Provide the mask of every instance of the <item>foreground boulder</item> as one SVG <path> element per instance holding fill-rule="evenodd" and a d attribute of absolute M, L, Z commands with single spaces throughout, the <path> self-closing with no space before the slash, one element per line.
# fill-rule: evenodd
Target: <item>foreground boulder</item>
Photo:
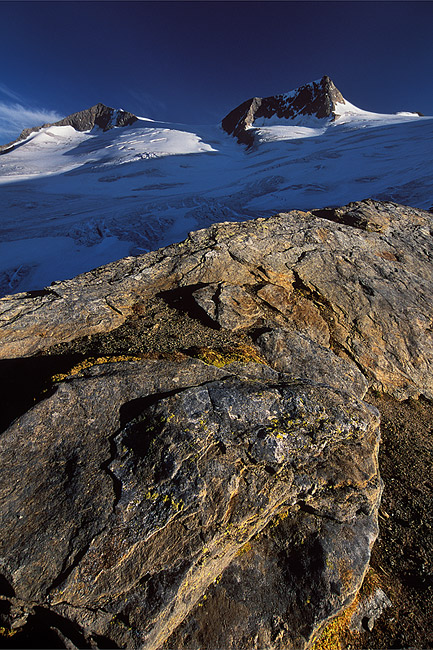
<path fill-rule="evenodd" d="M 1 299 L 2 375 L 5 380 L 5 413 L 14 397 L 18 406 L 9 412 L 0 442 L 3 463 L 1 480 L 0 624 L 25 647 L 26 633 L 50 647 L 198 648 L 308 648 L 325 623 L 353 601 L 360 587 L 377 533 L 377 515 L 382 486 L 378 469 L 379 413 L 362 399 L 370 386 L 400 398 L 432 394 L 431 214 L 388 203 L 366 202 L 307 214 L 298 211 L 238 224 L 222 224 L 191 234 L 186 241 L 137 258 L 128 258 L 40 291 Z"/>
<path fill-rule="evenodd" d="M 377 411 L 345 391 L 307 381 L 296 381 L 262 363 L 230 364 L 221 369 L 187 357 L 176 361 L 146 360 L 98 365 L 59 383 L 52 394 L 12 424 L 0 439 L 3 468 L 1 481 L 2 579 L 9 592 L 4 595 L 11 607 L 9 624 L 14 627 L 55 614 L 58 633 L 70 639 L 66 622 L 73 622 L 78 647 L 109 642 L 111 647 L 196 647 L 205 640 L 206 647 L 303 647 L 323 622 L 353 598 L 361 583 L 377 531 L 376 515 L 381 488 L 377 464 L 379 420 Z M 222 628 L 215 612 L 210 626 L 200 607 L 210 592 L 209 602 L 229 609 L 237 625 Z"/>

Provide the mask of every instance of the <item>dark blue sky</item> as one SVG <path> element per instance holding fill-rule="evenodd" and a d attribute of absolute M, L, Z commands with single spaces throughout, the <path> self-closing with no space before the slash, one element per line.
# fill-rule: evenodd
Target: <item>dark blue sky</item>
<path fill-rule="evenodd" d="M 266 96 L 286 91 L 328 74 L 347 99 L 362 108 L 380 112 L 416 110 L 433 116 L 433 2 L 344 2 L 249 2 L 211 2 L 103 2 L 0 2 L 1 37 L 0 42 L 0 123 L 0 141 L 9 120 L 16 131 L 20 117 L 34 124 L 38 108 L 42 114 L 52 111 L 62 116 L 100 102 L 158 119 L 191 123 L 216 123 L 230 110 L 253 95 Z"/>

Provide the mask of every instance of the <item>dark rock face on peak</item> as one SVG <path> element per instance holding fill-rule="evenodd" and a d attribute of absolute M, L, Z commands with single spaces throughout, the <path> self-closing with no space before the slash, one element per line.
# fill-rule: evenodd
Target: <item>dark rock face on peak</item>
<path fill-rule="evenodd" d="M 90 129 L 97 125 L 105 131 L 116 126 L 120 127 L 130 125 L 136 121 L 137 117 L 131 113 L 122 110 L 118 110 L 108 107 L 101 103 L 99 103 L 90 108 L 73 114 L 55 123 L 56 126 L 65 126 L 69 125 L 78 131 L 85 131 Z"/>
<path fill-rule="evenodd" d="M 222 126 L 227 133 L 232 134 L 241 142 L 251 145 L 254 138 L 253 132 L 248 131 L 254 124 L 256 118 L 269 118 L 274 117 L 290 119 L 300 115 L 311 115 L 319 119 L 324 118 L 335 118 L 335 107 L 337 103 L 345 103 L 343 96 L 329 77 L 324 75 L 321 80 L 309 83 L 291 92 L 264 98 L 255 97 L 243 103 L 227 115 L 222 121 Z"/>
<path fill-rule="evenodd" d="M 18 138 L 14 141 L 5 145 L 0 145 L 0 153 L 6 153 L 13 150 L 15 144 L 26 138 L 31 134 L 51 126 L 71 126 L 78 131 L 87 131 L 97 126 L 106 131 L 114 127 L 123 127 L 134 123 L 138 119 L 135 115 L 129 112 L 108 107 L 101 102 L 89 108 L 72 114 L 54 123 L 48 123 L 41 126 L 24 129 Z"/>

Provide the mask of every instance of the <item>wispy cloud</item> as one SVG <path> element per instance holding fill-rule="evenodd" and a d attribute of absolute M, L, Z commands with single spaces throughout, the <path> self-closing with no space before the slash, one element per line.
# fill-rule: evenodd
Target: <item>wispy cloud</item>
<path fill-rule="evenodd" d="M 4 95 L 10 99 L 15 100 L 13 101 L 23 102 L 23 98 L 14 91 L 4 84 L 0 82 L 0 94 Z"/>
<path fill-rule="evenodd" d="M 60 120 L 63 117 L 54 111 L 30 106 L 25 106 L 20 103 L 9 103 L 0 101 L 0 143 L 3 144 L 16 138 L 24 128 L 32 127 Z"/>

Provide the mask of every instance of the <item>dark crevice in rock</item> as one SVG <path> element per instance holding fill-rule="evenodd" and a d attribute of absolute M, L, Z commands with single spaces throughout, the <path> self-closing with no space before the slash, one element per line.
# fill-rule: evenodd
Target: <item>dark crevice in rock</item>
<path fill-rule="evenodd" d="M 124 315 L 121 310 L 120 310 L 116 307 L 109 301 L 108 297 L 105 297 L 105 301 L 108 306 L 109 307 L 118 314 L 122 316 Z"/>
<path fill-rule="evenodd" d="M 115 650 L 120 647 L 114 643 L 111 639 L 105 636 L 101 635 L 94 634 L 91 638 L 94 643 L 96 648 L 103 650 L 109 650 L 113 649 Z M 91 647 L 94 647 L 93 643 Z"/>
<path fill-rule="evenodd" d="M 70 368 L 79 361 L 83 360 L 83 355 L 76 354 L 41 356 L 11 360 L 0 360 L 0 383 L 2 387 L 2 407 L 0 411 L 0 432 L 4 431 L 18 417 L 22 415 L 43 399 L 50 397 L 56 391 L 50 380 L 53 376 Z"/>
<path fill-rule="evenodd" d="M 306 513 L 325 519 L 338 522 L 338 519 L 332 516 L 327 513 L 321 512 L 316 509 L 308 504 L 304 500 L 300 500 L 296 502 L 300 509 L 300 510 Z"/>
<path fill-rule="evenodd" d="M 169 306 L 187 314 L 192 318 L 200 321 L 203 325 L 212 329 L 220 329 L 220 325 L 217 323 L 199 306 L 194 298 L 193 293 L 198 290 L 202 289 L 208 285 L 204 283 L 200 283 L 196 284 L 174 289 L 157 294 L 157 296 L 163 299 Z"/>
<path fill-rule="evenodd" d="M 15 592 L 12 586 L 9 582 L 5 577 L 4 575 L 0 574 L 0 594 L 3 596 L 9 597 L 13 597 L 15 596 Z"/>
<path fill-rule="evenodd" d="M 131 625 L 131 621 L 130 623 L 129 616 L 124 612 L 123 612 L 116 615 L 116 619 L 121 622 L 121 623 L 127 627 L 130 627 Z"/>
<path fill-rule="evenodd" d="M 249 331 L 249 334 L 254 344 L 261 335 L 274 331 L 269 327 L 260 327 L 258 328 L 254 328 Z"/>
<path fill-rule="evenodd" d="M 87 641 L 84 635 L 77 626 L 70 621 L 59 615 L 43 607 L 35 606 L 34 613 L 30 615 L 23 629 L 15 635 L 4 640 L 0 635 L 0 648 L 12 648 L 16 649 L 29 648 L 39 649 L 76 648 L 85 649 L 93 647 Z"/>
<path fill-rule="evenodd" d="M 323 298 L 318 292 L 306 285 L 296 270 L 292 269 L 294 277 L 293 288 L 303 295 L 306 298 L 312 302 L 319 307 L 323 307 Z"/>
<path fill-rule="evenodd" d="M 371 297 L 375 295 L 375 293 L 373 289 L 366 284 L 363 280 L 359 280 L 359 283 L 363 291 L 367 297 Z"/>
<path fill-rule="evenodd" d="M 61 297 L 54 290 L 49 288 L 44 288 L 46 289 L 38 290 L 33 290 L 25 292 L 25 297 L 28 298 L 44 297 L 46 296 L 53 295 L 57 297 Z"/>
<path fill-rule="evenodd" d="M 312 251 L 308 250 L 307 251 L 303 251 L 298 258 L 296 263 L 298 264 L 304 260 L 310 253 Z"/>
<path fill-rule="evenodd" d="M 333 322 L 335 313 L 331 303 L 321 294 L 317 290 L 306 285 L 296 270 L 292 269 L 294 278 L 293 287 L 296 290 L 307 299 L 312 302 L 315 307 L 319 310 L 321 316 L 328 326 L 331 342 L 333 341 L 332 333 L 334 328 Z"/>
<path fill-rule="evenodd" d="M 365 377 L 370 384 L 371 376 L 368 369 L 356 359 L 355 355 L 351 351 L 350 349 L 344 346 L 339 342 L 331 338 L 331 342 L 330 346 L 333 352 L 339 357 L 343 359 L 347 359 L 356 366 L 356 367 Z"/>
<path fill-rule="evenodd" d="M 341 214 L 341 209 L 339 212 L 338 208 L 330 207 L 319 209 L 314 209 L 310 211 L 314 216 L 328 220 L 337 223 L 356 228 L 362 230 L 366 230 L 367 222 L 362 220 L 354 215 L 345 214 Z"/>
<path fill-rule="evenodd" d="M 388 203 L 389 210 L 382 209 L 384 204 L 372 199 L 365 199 L 359 202 L 354 202 L 342 207 L 327 207 L 320 209 L 311 210 L 312 215 L 340 224 L 368 232 L 373 232 L 380 233 L 385 231 L 389 224 L 390 218 L 395 210 L 396 204 Z"/>
<path fill-rule="evenodd" d="M 214 327 L 220 328 L 221 326 L 218 320 L 220 316 L 221 306 L 220 300 L 222 289 L 222 285 L 223 284 L 219 283 L 216 288 L 216 290 L 212 298 L 212 300 L 215 306 L 216 320 L 211 322 L 215 323 L 213 324 Z"/>
<path fill-rule="evenodd" d="M 298 546 L 295 544 L 292 550 L 287 554 L 283 553 L 280 554 L 282 561 L 286 566 L 287 581 L 289 585 L 294 580 L 304 579 L 305 575 L 313 575 L 320 572 L 325 564 L 324 552 L 320 538 L 314 534 L 311 538 L 306 540 L 308 544 Z"/>
<path fill-rule="evenodd" d="M 178 394 L 184 392 L 188 388 L 182 387 L 184 388 L 175 389 L 158 393 L 154 393 L 148 396 L 135 399 L 122 405 L 120 409 L 120 422 L 121 424 L 120 431 L 142 420 L 144 413 L 147 418 L 148 414 L 147 411 L 159 402 L 164 399 Z M 188 389 L 193 387 L 198 387 L 196 386 L 189 386 Z M 118 435 L 119 431 L 117 431 L 115 435 Z"/>
<path fill-rule="evenodd" d="M 1 619 L 2 621 L 4 616 L 10 613 L 11 605 L 11 604 L 8 600 L 4 600 L 0 599 L 0 621 Z M 13 598 L 13 595 L 9 596 Z"/>

